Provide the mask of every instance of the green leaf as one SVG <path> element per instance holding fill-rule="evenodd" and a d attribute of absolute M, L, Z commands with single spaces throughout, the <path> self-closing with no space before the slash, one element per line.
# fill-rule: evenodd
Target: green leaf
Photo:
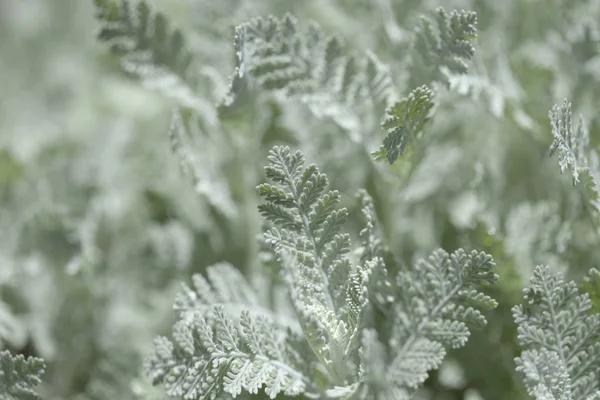
<path fill-rule="evenodd" d="M 383 143 L 387 160 L 392 164 L 397 160 L 398 156 L 403 154 L 408 143 L 416 138 L 423 128 L 430 117 L 430 112 L 434 105 L 433 100 L 433 92 L 424 85 L 412 91 L 408 96 L 388 109 L 386 118 L 382 124 L 387 133 Z"/>

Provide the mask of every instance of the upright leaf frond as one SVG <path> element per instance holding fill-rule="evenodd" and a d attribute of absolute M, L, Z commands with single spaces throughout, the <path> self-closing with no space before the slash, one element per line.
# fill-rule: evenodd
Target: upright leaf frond
<path fill-rule="evenodd" d="M 386 345 L 373 330 L 363 329 L 362 338 L 361 359 L 365 360 L 363 374 L 364 386 L 361 390 L 362 398 L 410 399 L 427 378 L 430 371 L 439 368 L 446 354 L 446 348 L 458 348 L 464 346 L 470 335 L 469 327 L 481 328 L 488 322 L 479 309 L 493 309 L 498 305 L 493 299 L 477 290 L 495 282 L 498 276 L 493 272 L 494 262 L 488 254 L 475 252 L 467 253 L 461 248 L 450 255 L 439 248 L 426 259 L 418 261 L 413 268 L 398 272 L 393 309 L 389 314 L 392 336 Z"/>
<path fill-rule="evenodd" d="M 283 267 L 284 277 L 288 285 L 294 307 L 305 335 L 314 352 L 327 370 L 330 378 L 336 385 L 342 384 L 350 376 L 355 376 L 357 358 L 355 353 L 360 331 L 363 325 L 363 314 L 368 302 L 375 261 L 368 261 L 356 267 L 352 266 L 346 255 L 350 250 L 349 234 L 341 232 L 348 215 L 345 208 L 337 209 L 341 194 L 334 190 L 328 190 L 328 179 L 315 165 L 304 166 L 304 158 L 301 152 L 292 153 L 289 148 L 276 146 L 271 151 L 269 157 L 270 164 L 265 168 L 266 174 L 275 184 L 264 183 L 258 187 L 259 192 L 268 202 L 258 207 L 262 214 L 276 226 L 265 231 L 265 241 L 271 245 Z M 271 211 L 276 205 L 286 212 L 285 219 Z"/>
<path fill-rule="evenodd" d="M 572 119 L 571 104 L 566 98 L 561 105 L 555 104 L 549 114 L 554 139 L 550 148 L 550 156 L 558 152 L 558 157 L 561 173 L 570 168 L 574 185 L 582 181 L 586 195 L 593 208 L 596 220 L 600 223 L 600 158 L 596 150 L 590 147 L 589 131 L 585 124 L 582 116 L 580 116 L 576 127 L 573 126 Z"/>
<path fill-rule="evenodd" d="M 463 74 L 467 72 L 467 63 L 475 55 L 475 48 L 473 42 L 477 37 L 477 16 L 475 12 L 469 11 L 453 11 L 449 14 L 442 8 L 437 8 L 435 18 L 435 25 L 426 17 L 421 17 L 421 25 L 416 28 L 412 53 L 412 59 L 409 74 L 409 87 L 415 87 L 421 85 L 428 85 L 435 81 L 448 85 L 448 79 L 445 70 L 455 74 Z"/>
<path fill-rule="evenodd" d="M 464 346 L 470 334 L 467 326 L 480 327 L 486 325 L 486 318 L 475 307 L 493 309 L 498 305 L 495 301 L 476 289 L 494 283 L 498 277 L 493 271 L 494 263 L 490 255 L 474 251 L 469 254 L 460 249 L 451 254 L 436 249 L 427 259 L 419 261 L 412 270 L 398 273 L 397 280 L 399 291 L 399 301 L 397 302 L 393 343 L 399 346 L 388 372 L 388 379 L 400 387 L 411 389 L 418 387 L 428 376 L 428 371 L 438 367 L 445 355 L 445 347 L 457 348 Z"/>
<path fill-rule="evenodd" d="M 588 293 L 580 294 L 574 281 L 565 282 L 561 275 L 552 273 L 548 266 L 537 266 L 534 271 L 529 288 L 524 289 L 524 303 L 513 308 L 514 319 L 518 326 L 518 341 L 525 349 L 516 360 L 517 370 L 521 375 L 529 394 L 539 400 L 552 398 L 570 400 L 587 400 L 600 391 L 600 313 L 590 314 L 591 303 Z"/>

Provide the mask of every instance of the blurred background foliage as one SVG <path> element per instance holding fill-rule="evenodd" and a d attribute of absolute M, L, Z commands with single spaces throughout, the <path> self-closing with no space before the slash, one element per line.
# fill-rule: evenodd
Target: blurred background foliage
<path fill-rule="evenodd" d="M 449 251 L 461 247 L 486 251 L 494 256 L 501 279 L 493 294 L 500 304 L 485 331 L 474 334 L 466 348 L 452 353 L 440 371 L 431 376 L 422 396 L 432 399 L 489 399 L 526 398 L 514 371 L 513 359 L 519 352 L 510 307 L 521 299 L 521 290 L 536 264 L 548 264 L 580 280 L 600 259 L 599 227 L 584 191 L 560 173 L 556 160 L 547 156 L 552 138 L 547 111 L 566 96 L 589 123 L 592 147 L 599 144 L 600 69 L 599 40 L 600 0 L 302 0 L 191 0 L 149 1 L 152 10 L 163 13 L 170 26 L 180 28 L 196 61 L 194 107 L 184 104 L 168 83 L 125 71 L 109 50 L 95 39 L 99 29 L 92 0 L 0 0 L 0 347 L 19 353 L 44 357 L 48 366 L 40 392 L 45 399 L 163 399 L 167 396 L 150 386 L 140 369 L 154 337 L 169 332 L 173 321 L 172 301 L 179 284 L 217 261 L 229 261 L 252 280 L 277 279 L 276 269 L 257 239 L 262 227 L 254 188 L 261 180 L 267 152 L 273 144 L 284 143 L 300 149 L 326 172 L 351 211 L 351 225 L 357 235 L 362 222 L 356 192 L 363 187 L 373 196 L 388 246 L 388 257 L 400 269 L 439 246 Z M 384 136 L 377 120 L 353 137 L 330 119 L 314 117 L 302 104 L 252 89 L 243 103 L 231 110 L 220 110 L 234 65 L 233 27 L 254 16 L 292 12 L 303 26 L 316 20 L 327 34 L 338 34 L 357 54 L 370 49 L 390 67 L 400 94 L 404 96 L 418 84 L 405 62 L 420 15 L 429 15 L 437 7 L 476 10 L 478 17 L 477 53 L 467 75 L 451 77 L 448 88 L 438 87 L 436 118 L 430 128 L 393 166 L 372 160 L 369 152 L 377 149 Z M 182 105 L 182 123 L 199 127 L 189 131 L 195 170 L 183 172 L 169 136 L 171 109 Z M 598 276 L 592 276 L 585 287 L 594 288 L 598 300 Z"/>

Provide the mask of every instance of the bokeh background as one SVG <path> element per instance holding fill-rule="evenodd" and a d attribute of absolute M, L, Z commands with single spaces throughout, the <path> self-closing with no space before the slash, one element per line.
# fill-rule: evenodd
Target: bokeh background
<path fill-rule="evenodd" d="M 258 241 L 262 226 L 254 187 L 262 181 L 262 168 L 271 145 L 283 143 L 301 150 L 327 173 L 351 212 L 350 227 L 355 238 L 362 224 L 355 193 L 365 187 L 373 197 L 387 242 L 392 270 L 402 268 L 439 246 L 449 251 L 462 247 L 487 251 L 495 257 L 501 280 L 491 292 L 500 303 L 485 331 L 474 334 L 465 349 L 451 353 L 441 370 L 431 376 L 422 397 L 433 399 L 489 399 L 526 398 L 512 361 L 519 351 L 510 309 L 518 300 L 535 264 L 548 264 L 578 280 L 600 260 L 598 220 L 585 192 L 560 173 L 557 160 L 547 155 L 552 139 L 548 115 L 551 106 L 568 98 L 590 127 L 591 147 L 598 148 L 600 1 L 590 0 L 301 0 L 154 0 L 147 3 L 183 33 L 195 59 L 198 84 L 194 102 L 205 130 L 196 133 L 193 150 L 198 163 L 194 173 L 183 170 L 169 134 L 172 108 L 188 105 L 166 76 L 142 76 L 123 69 L 118 56 L 96 38 L 100 28 L 93 0 L 0 0 L 0 348 L 44 358 L 48 366 L 40 392 L 45 399 L 167 399 L 159 388 L 153 388 L 143 375 L 143 361 L 157 335 L 169 334 L 174 318 L 171 306 L 179 285 L 216 262 L 229 261 L 252 281 L 277 282 L 277 269 Z M 400 95 L 406 95 L 417 84 L 406 67 L 415 27 L 437 7 L 476 10 L 478 17 L 477 53 L 466 76 L 452 79 L 448 88 L 439 86 L 437 113 L 427 133 L 393 166 L 371 160 L 368 152 L 377 149 L 384 136 L 377 121 L 353 137 L 333 120 L 315 118 L 303 105 L 260 90 L 250 93 L 251 101 L 230 113 L 219 112 L 234 67 L 233 28 L 254 16 L 292 12 L 304 27 L 314 20 L 329 34 L 340 34 L 352 52 L 372 51 L 391 68 Z"/>

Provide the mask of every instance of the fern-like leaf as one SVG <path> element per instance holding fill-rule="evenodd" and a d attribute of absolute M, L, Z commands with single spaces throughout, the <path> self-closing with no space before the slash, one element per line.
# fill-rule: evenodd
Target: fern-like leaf
<path fill-rule="evenodd" d="M 265 168 L 266 174 L 275 184 L 265 183 L 258 187 L 259 194 L 268 201 L 259 207 L 262 213 L 274 226 L 265 233 L 265 240 L 274 250 L 283 266 L 283 272 L 291 294 L 292 301 L 304 333 L 315 354 L 326 368 L 332 381 L 341 386 L 354 369 L 352 356 L 362 324 L 363 312 L 368 303 L 369 285 L 378 263 L 367 261 L 354 269 L 345 255 L 350 251 L 349 235 L 341 231 L 347 217 L 346 208 L 336 209 L 341 197 L 337 191 L 327 189 L 328 183 L 327 177 L 314 165 L 305 166 L 303 154 L 299 152 L 292 153 L 289 148 L 276 146 L 270 151 L 269 158 L 270 164 Z M 288 214 L 285 219 L 266 211 L 277 205 Z"/>
<path fill-rule="evenodd" d="M 425 123 L 429 120 L 431 110 L 434 106 L 433 99 L 433 92 L 424 85 L 414 90 L 405 98 L 388 109 L 386 118 L 382 124 L 387 133 L 381 149 L 373 154 L 376 159 L 386 157 L 391 165 L 397 160 L 398 156 L 403 154 L 408 143 L 415 138 L 423 130 Z"/>
<path fill-rule="evenodd" d="M 292 235 L 303 238 L 303 245 L 295 250 L 300 256 L 302 263 L 318 272 L 314 278 L 320 291 L 319 297 L 327 308 L 336 313 L 344 300 L 332 295 L 333 287 L 330 286 L 328 272 L 333 271 L 336 265 L 344 262 L 350 247 L 349 236 L 340 232 L 347 217 L 347 209 L 336 209 L 340 198 L 339 193 L 333 190 L 326 191 L 328 183 L 327 178 L 315 165 L 304 167 L 304 157 L 301 152 L 291 153 L 289 148 L 276 146 L 270 152 L 269 159 L 270 165 L 265 168 L 267 176 L 280 185 L 274 186 L 265 182 L 258 187 L 259 194 L 267 200 L 266 204 L 259 206 L 259 210 L 287 236 Z M 294 224 L 290 225 L 279 217 L 264 211 L 275 206 L 282 206 Z M 280 243 L 273 243 L 275 251 L 283 250 Z M 340 282 L 336 282 L 332 285 L 339 286 Z M 322 264 L 325 259 L 327 264 Z"/>
<path fill-rule="evenodd" d="M 582 182 L 589 200 L 595 212 L 596 219 L 600 222 L 600 158 L 597 152 L 589 146 L 589 132 L 581 115 L 575 128 L 572 123 L 571 104 L 566 98 L 561 105 L 555 104 L 549 114 L 552 128 L 553 140 L 550 150 L 550 156 L 557 152 L 561 173 L 570 168 L 574 184 Z"/>
<path fill-rule="evenodd" d="M 7 350 L 0 352 L 0 398 L 8 400 L 41 400 L 41 397 L 35 393 L 34 387 L 40 384 L 45 369 L 45 365 L 42 359 L 30 357 L 26 359 L 23 355 L 12 356 Z"/>
<path fill-rule="evenodd" d="M 550 150 L 551 157 L 557 151 L 561 173 L 568 169 L 571 171 L 574 183 L 578 183 L 580 173 L 585 173 L 588 166 L 588 161 L 587 152 L 589 144 L 589 133 L 584 124 L 583 118 L 580 115 L 576 128 L 573 128 L 572 119 L 571 103 L 565 99 L 562 105 L 555 104 L 549 114 L 552 129 L 553 141 Z"/>
<path fill-rule="evenodd" d="M 289 344 L 286 332 L 264 317 L 253 318 L 246 310 L 242 312 L 237 323 L 224 310 L 223 306 L 215 306 L 206 318 L 198 313 L 191 321 L 180 320 L 175 326 L 173 332 L 173 342 L 165 338 L 160 338 L 155 341 L 155 352 L 146 360 L 146 372 L 155 384 L 163 383 L 169 396 L 178 396 L 188 399 L 197 399 L 214 398 L 223 391 L 236 398 L 243 390 L 254 395 L 262 388 L 271 399 L 280 394 L 293 396 L 305 392 L 310 387 L 310 380 L 298 366 L 298 356 Z"/>
<path fill-rule="evenodd" d="M 399 346 L 387 372 L 387 380 L 396 386 L 410 390 L 417 388 L 428 377 L 428 371 L 438 367 L 445 356 L 445 347 L 463 347 L 469 336 L 468 325 L 478 326 L 485 325 L 486 321 L 483 315 L 474 307 L 493 308 L 498 305 L 494 300 L 477 291 L 478 287 L 492 284 L 498 277 L 492 270 L 494 263 L 490 255 L 473 251 L 468 254 L 460 249 L 451 254 L 436 249 L 426 260 L 421 260 L 412 270 L 400 272 L 397 278 L 399 297 L 396 307 L 396 317 L 392 347 Z"/>
<path fill-rule="evenodd" d="M 530 287 L 524 290 L 524 304 L 513 307 L 514 320 L 518 325 L 518 340 L 525 349 L 516 360 L 517 370 L 521 375 L 531 396 L 539 400 L 553 399 L 576 400 L 587 400 L 600 390 L 600 314 L 590 314 L 591 303 L 587 293 L 580 294 L 575 281 L 565 282 L 562 276 L 552 273 L 548 266 L 537 266 L 530 281 Z"/>
<path fill-rule="evenodd" d="M 492 270 L 494 263 L 490 255 L 473 251 L 468 255 L 461 248 L 450 255 L 441 249 L 435 251 L 425 260 L 421 260 L 410 270 L 401 271 L 397 276 L 397 292 L 392 315 L 392 336 L 387 346 L 381 342 L 374 330 L 365 329 L 362 334 L 361 361 L 361 373 L 363 385 L 359 391 L 362 399 L 410 399 L 427 378 L 429 371 L 438 368 L 446 355 L 446 347 L 457 348 L 464 346 L 470 334 L 469 326 L 480 327 L 486 324 L 486 319 L 476 307 L 491 309 L 497 305 L 494 300 L 478 291 L 479 287 L 491 284 L 498 278 Z"/>
<path fill-rule="evenodd" d="M 288 329 L 298 334 L 302 333 L 297 322 L 286 315 L 276 314 L 261 303 L 254 289 L 247 281 L 240 271 L 228 263 L 223 262 L 207 267 L 206 278 L 200 274 L 193 274 L 192 279 L 192 286 L 182 283 L 182 288 L 176 297 L 174 307 L 179 319 L 190 321 L 200 315 L 205 316 L 211 312 L 215 305 L 223 307 L 229 315 L 238 315 L 244 310 L 249 310 L 252 317 L 264 316 L 269 318 L 274 323 L 280 325 L 282 329 Z"/>
<path fill-rule="evenodd" d="M 477 17 L 475 12 L 469 11 L 453 11 L 449 14 L 442 8 L 437 8 L 435 18 L 435 25 L 426 17 L 421 17 L 421 25 L 416 29 L 409 75 L 409 87 L 414 87 L 422 85 L 428 85 L 435 81 L 448 85 L 448 76 L 443 72 L 446 70 L 454 74 L 463 74 L 467 72 L 467 63 L 475 55 L 475 48 L 473 42 L 477 36 Z"/>
<path fill-rule="evenodd" d="M 586 277 L 582 285 L 585 292 L 589 294 L 591 302 L 592 307 L 591 312 L 600 313 L 600 271 L 594 268 L 592 268 L 589 273 Z"/>
<path fill-rule="evenodd" d="M 199 86 L 197 61 L 186 45 L 183 35 L 179 30 L 170 28 L 165 15 L 152 11 L 146 0 L 139 0 L 132 5 L 129 0 L 94 0 L 96 7 L 96 18 L 102 24 L 97 38 L 109 47 L 112 53 L 119 57 L 124 71 L 138 78 L 147 87 L 155 89 L 184 106 L 214 113 L 210 104 L 196 94 Z"/>
<path fill-rule="evenodd" d="M 234 43 L 236 50 L 236 70 L 232 77 L 230 92 L 224 104 L 229 105 L 233 104 L 246 87 L 241 81 L 248 78 L 266 90 L 280 90 L 288 97 L 296 99 L 307 105 L 313 114 L 318 117 L 330 117 L 344 129 L 354 131 L 379 119 L 379 109 L 383 110 L 396 96 L 389 68 L 383 65 L 371 52 L 360 58 L 351 55 L 340 37 L 326 37 L 316 24 L 311 24 L 305 32 L 300 31 L 296 19 L 289 14 L 282 18 L 270 16 L 265 18 L 256 18 L 236 27 Z"/>

